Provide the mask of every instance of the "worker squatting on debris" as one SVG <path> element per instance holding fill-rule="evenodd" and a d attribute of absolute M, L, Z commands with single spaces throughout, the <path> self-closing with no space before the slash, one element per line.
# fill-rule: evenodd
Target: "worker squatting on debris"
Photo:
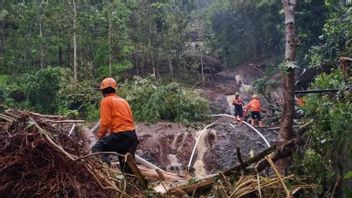
<path fill-rule="evenodd" d="M 238 92 L 236 92 L 235 95 L 235 97 L 233 101 L 233 104 L 235 108 L 235 116 L 237 121 L 241 123 L 242 123 L 243 117 L 243 109 L 244 103 L 242 99 L 240 97 Z"/>
<path fill-rule="evenodd" d="M 255 124 L 255 120 L 258 120 L 259 122 L 259 127 L 264 127 L 263 122 L 262 123 L 260 112 L 265 110 L 261 108 L 261 104 L 259 100 L 257 95 L 254 94 L 252 97 L 252 99 L 244 108 L 247 115 L 248 111 L 251 111 L 251 117 L 252 117 L 251 121 L 251 125 L 253 125 Z"/>
<path fill-rule="evenodd" d="M 133 158 L 138 144 L 138 138 L 135 132 L 135 126 L 130 106 L 126 100 L 120 97 L 116 93 L 117 85 L 116 81 L 112 78 L 105 78 L 101 83 L 100 88 L 102 93 L 104 97 L 100 103 L 100 128 L 98 134 L 99 139 L 97 143 L 92 147 L 92 152 L 116 152 L 119 154 L 124 155 L 130 153 Z M 118 157 L 120 165 L 121 171 L 127 173 L 131 173 L 131 170 L 125 162 L 124 157 L 119 155 Z M 110 165 L 108 155 L 102 153 L 101 158 L 102 160 Z"/>

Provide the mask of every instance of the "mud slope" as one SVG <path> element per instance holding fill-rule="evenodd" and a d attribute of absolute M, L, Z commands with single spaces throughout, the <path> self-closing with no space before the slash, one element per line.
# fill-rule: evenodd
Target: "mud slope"
<path fill-rule="evenodd" d="M 243 158 L 247 159 L 251 150 L 258 153 L 267 147 L 264 141 L 253 131 L 247 126 L 243 124 L 237 124 L 231 119 L 220 119 L 213 127 L 206 131 L 197 147 L 195 156 L 192 162 L 192 167 L 193 173 L 197 176 L 202 176 L 220 171 L 225 170 L 238 164 L 236 152 L 236 147 L 240 147 Z M 195 129 L 183 127 L 178 124 L 163 122 L 151 125 L 139 124 L 137 132 L 140 138 L 140 142 L 137 153 L 151 162 L 166 170 L 182 174 L 186 168 L 191 156 L 192 150 L 199 135 L 200 129 Z M 273 131 L 263 130 L 263 135 L 270 141 L 274 139 L 276 135 Z"/>
<path fill-rule="evenodd" d="M 257 153 L 265 149 L 267 146 L 260 136 L 247 126 L 235 123 L 230 118 L 220 118 L 215 126 L 211 128 L 201 137 L 192 162 L 193 175 L 202 176 L 233 167 L 239 163 L 237 158 L 236 147 L 240 148 L 244 161 L 248 158 L 250 151 Z M 190 128 L 184 127 L 176 123 L 161 122 L 154 124 L 138 124 L 138 132 L 140 139 L 140 143 L 138 149 L 138 154 L 164 169 L 182 174 L 186 168 L 189 162 L 193 148 L 202 128 Z M 206 87 L 198 90 L 204 97 L 208 99 L 213 113 L 223 113 L 232 114 L 232 100 L 234 92 L 239 92 L 244 100 L 248 102 L 253 93 L 252 86 L 253 82 L 263 76 L 263 66 L 252 64 L 245 64 L 234 69 L 227 69 L 219 73 L 208 76 L 208 83 Z M 270 142 L 278 135 L 273 131 L 260 129 L 269 142 Z M 262 114 L 264 117 L 269 115 Z"/>

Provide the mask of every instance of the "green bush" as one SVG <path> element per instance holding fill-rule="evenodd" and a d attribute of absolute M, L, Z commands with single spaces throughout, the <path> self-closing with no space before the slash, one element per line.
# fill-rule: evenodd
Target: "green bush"
<path fill-rule="evenodd" d="M 5 86 L 0 84 L 0 102 L 3 102 L 4 103 L 6 98 L 8 97 L 8 91 Z"/>
<path fill-rule="evenodd" d="M 65 115 L 72 117 L 78 117 L 90 120 L 98 120 L 98 104 L 102 96 L 97 86 L 99 84 L 94 81 L 81 81 L 76 84 L 72 83 L 70 80 L 64 83 L 67 85 L 63 87 L 62 86 L 59 92 L 60 104 L 60 109 L 59 113 Z"/>
<path fill-rule="evenodd" d="M 118 91 L 118 93 L 129 101 L 132 107 L 135 119 L 141 121 L 154 122 L 160 120 L 169 120 L 184 123 L 188 123 L 194 121 L 199 121 L 205 118 L 205 117 L 209 112 L 209 107 L 207 101 L 199 96 L 196 92 L 182 87 L 177 83 L 163 84 L 150 77 L 148 78 L 135 78 L 133 82 L 126 82 L 125 86 L 121 87 Z"/>
<path fill-rule="evenodd" d="M 56 113 L 59 108 L 59 89 L 63 86 L 65 70 L 60 68 L 48 67 L 48 68 L 40 70 L 33 74 L 28 74 L 25 81 L 24 90 L 28 99 L 28 104 L 33 107 L 38 111 L 44 113 Z"/>
<path fill-rule="evenodd" d="M 325 191 L 331 189 L 334 185 L 334 174 L 342 176 L 352 169 L 352 150 L 350 146 L 352 139 L 351 129 L 352 115 L 352 98 L 349 91 L 345 91 L 345 83 L 343 80 L 341 71 L 337 70 L 329 74 L 322 74 L 317 77 L 312 85 L 312 89 L 325 89 L 338 88 L 341 90 L 337 93 L 313 94 L 305 96 L 305 101 L 304 110 L 308 116 L 308 119 L 314 118 L 314 122 L 310 130 L 305 134 L 309 136 L 309 148 L 304 157 L 304 161 L 300 165 L 304 170 L 304 175 L 309 176 L 315 183 L 320 184 L 325 188 Z M 341 186 L 344 187 L 348 187 L 347 182 L 342 181 Z"/>
<path fill-rule="evenodd" d="M 7 83 L 9 77 L 6 75 L 0 75 L 0 102 L 5 104 L 8 99 L 9 95 L 9 91 L 7 85 L 8 81 Z"/>

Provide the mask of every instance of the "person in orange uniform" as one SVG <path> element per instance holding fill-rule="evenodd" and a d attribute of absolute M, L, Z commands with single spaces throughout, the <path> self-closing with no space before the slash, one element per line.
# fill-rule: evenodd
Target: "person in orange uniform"
<path fill-rule="evenodd" d="M 135 131 L 135 127 L 134 120 L 132 114 L 131 108 L 127 101 L 116 94 L 117 85 L 116 81 L 112 78 L 105 78 L 101 83 L 100 88 L 102 93 L 104 97 L 100 103 L 100 128 L 98 134 L 99 139 L 97 143 L 92 147 L 92 152 L 115 152 L 124 156 L 127 152 L 131 154 L 133 158 L 138 144 L 138 138 Z M 127 164 L 125 166 L 124 157 L 119 155 L 118 157 L 120 165 L 121 171 L 127 173 L 131 173 L 131 171 Z M 103 161 L 110 165 L 108 155 L 102 153 L 101 157 L 102 161 Z"/>
<path fill-rule="evenodd" d="M 262 110 L 261 108 L 261 104 L 259 100 L 257 95 L 254 94 L 252 97 L 252 100 L 244 107 L 247 115 L 248 111 L 251 111 L 251 115 L 252 117 L 251 121 L 251 125 L 253 125 L 256 123 L 253 121 L 258 120 L 259 122 L 259 127 L 263 127 L 264 126 L 262 121 L 261 118 L 260 111 Z"/>
<path fill-rule="evenodd" d="M 298 107 L 302 107 L 305 103 L 302 97 L 295 96 L 295 100 L 296 104 Z"/>
<path fill-rule="evenodd" d="M 237 121 L 241 123 L 242 123 L 243 117 L 243 109 L 244 103 L 242 99 L 240 97 L 238 92 L 236 92 L 235 95 L 235 97 L 233 101 L 233 105 L 235 106 L 235 116 Z"/>

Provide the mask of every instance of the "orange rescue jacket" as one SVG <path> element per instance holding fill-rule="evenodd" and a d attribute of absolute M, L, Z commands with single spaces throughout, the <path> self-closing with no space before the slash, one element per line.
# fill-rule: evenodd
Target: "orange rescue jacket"
<path fill-rule="evenodd" d="M 296 104 L 301 107 L 302 106 L 305 104 L 304 100 L 302 98 L 298 97 L 296 97 Z"/>
<path fill-rule="evenodd" d="M 98 133 L 98 137 L 100 138 L 104 137 L 109 129 L 109 133 L 115 133 L 127 131 L 135 130 L 135 127 L 132 113 L 131 108 L 127 101 L 113 93 L 107 95 L 100 101 L 100 128 Z"/>
<path fill-rule="evenodd" d="M 259 100 L 257 99 L 252 99 L 245 107 L 245 109 L 248 111 L 249 110 L 253 112 L 260 112 L 261 110 L 261 105 Z"/>

